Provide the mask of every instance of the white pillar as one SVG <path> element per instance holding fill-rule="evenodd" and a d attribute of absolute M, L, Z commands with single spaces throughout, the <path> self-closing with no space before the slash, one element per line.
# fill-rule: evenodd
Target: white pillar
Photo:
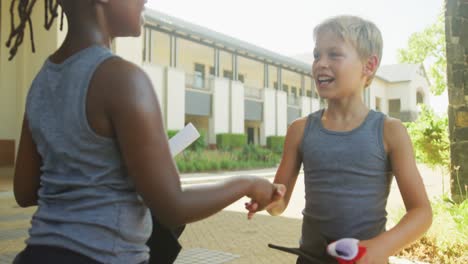
<path fill-rule="evenodd" d="M 312 106 L 311 105 L 312 102 L 310 97 L 305 96 L 301 96 L 301 101 L 300 99 L 301 105 L 301 115 L 302 117 L 307 116 L 311 113 Z"/>
<path fill-rule="evenodd" d="M 318 111 L 320 108 L 320 100 L 317 98 L 312 98 L 311 101 L 311 111 L 312 113 Z"/>
<path fill-rule="evenodd" d="M 165 72 L 163 67 L 155 64 L 143 63 L 142 68 L 148 75 L 152 83 L 155 92 L 157 96 L 162 114 L 165 120 L 166 118 L 166 103 L 167 105 L 166 98 L 166 85 Z M 167 126 L 167 122 L 168 121 L 164 120 L 164 125 Z"/>
<path fill-rule="evenodd" d="M 222 133 L 229 133 L 229 119 L 230 121 L 229 112 L 229 93 L 230 87 L 229 80 L 222 78 L 214 78 L 210 80 L 213 89 L 212 102 L 212 115 L 209 120 L 209 133 L 208 144 L 216 144 L 216 135 Z"/>
<path fill-rule="evenodd" d="M 287 125 L 288 127 L 287 120 L 287 112 L 288 108 L 287 103 L 287 94 L 286 92 L 281 90 L 277 90 L 276 92 L 277 102 L 277 108 L 276 106 L 277 112 L 277 122 L 276 135 L 279 136 L 285 136 L 287 131 Z"/>
<path fill-rule="evenodd" d="M 237 81 L 231 81 L 230 98 L 230 133 L 239 134 L 245 134 L 244 127 L 245 123 L 244 116 L 245 109 L 244 102 L 244 87 L 242 83 Z"/>
<path fill-rule="evenodd" d="M 115 53 L 125 59 L 134 63 L 138 65 L 141 65 L 143 60 L 143 56 L 142 52 L 143 48 L 143 41 L 141 36 L 139 37 L 134 37 L 116 38 L 115 41 Z"/>
<path fill-rule="evenodd" d="M 183 128 L 185 124 L 185 72 L 182 71 L 175 68 L 170 68 L 170 67 L 166 69 L 166 97 L 165 105 L 166 121 L 166 130 L 179 130 Z"/>
<path fill-rule="evenodd" d="M 276 135 L 276 90 L 269 88 L 263 88 L 263 96 L 264 100 L 263 107 L 263 123 L 260 130 L 260 144 L 264 146 L 266 143 L 266 139 L 267 137 Z"/>

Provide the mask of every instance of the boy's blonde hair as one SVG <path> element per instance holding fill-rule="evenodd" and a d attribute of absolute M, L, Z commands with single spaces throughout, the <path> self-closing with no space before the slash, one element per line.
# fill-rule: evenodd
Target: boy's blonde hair
<path fill-rule="evenodd" d="M 315 27 L 314 32 L 314 39 L 317 39 L 317 36 L 325 32 L 331 31 L 344 40 L 349 42 L 356 50 L 359 56 L 363 60 L 367 60 L 371 55 L 376 55 L 378 59 L 377 69 L 380 64 L 382 56 L 383 40 L 380 31 L 374 23 L 356 16 L 346 15 L 342 15 L 327 19 Z M 366 84 L 366 87 L 370 85 L 375 74 L 375 71 Z"/>

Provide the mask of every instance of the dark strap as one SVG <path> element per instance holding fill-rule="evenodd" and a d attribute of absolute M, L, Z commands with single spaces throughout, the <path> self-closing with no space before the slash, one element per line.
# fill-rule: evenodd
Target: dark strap
<path fill-rule="evenodd" d="M 149 264 L 164 263 L 166 264 L 173 263 L 176 259 L 182 248 L 178 240 L 180 236 L 185 228 L 185 225 L 174 229 L 170 229 L 161 224 L 154 216 L 152 217 L 153 223 L 153 230 L 151 235 L 149 239 L 146 243 L 150 250 L 150 257 Z"/>
<path fill-rule="evenodd" d="M 317 258 L 309 255 L 307 254 L 299 248 L 293 248 L 276 245 L 272 244 L 268 244 L 268 247 L 282 251 L 293 254 L 297 255 L 303 258 L 312 264 L 320 264 L 324 262 L 322 261 L 321 261 Z"/>

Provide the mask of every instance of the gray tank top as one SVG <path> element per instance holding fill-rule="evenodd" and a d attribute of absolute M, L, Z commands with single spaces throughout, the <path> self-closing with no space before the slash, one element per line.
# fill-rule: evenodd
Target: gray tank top
<path fill-rule="evenodd" d="M 151 233 L 151 217 L 149 211 L 136 191 L 133 183 L 128 175 L 116 141 L 110 138 L 97 135 L 88 124 L 86 112 L 86 100 L 89 83 L 96 69 L 103 61 L 114 56 L 109 50 L 98 46 L 91 46 L 73 55 L 61 64 L 55 64 L 47 60 L 33 82 L 27 98 L 26 112 L 33 138 L 43 162 L 41 169 L 41 185 L 38 193 L 39 197 L 37 210 L 33 216 L 27 244 L 34 245 L 46 245 L 62 247 L 78 252 L 103 263 L 125 264 L 146 262 L 149 256 L 145 243 Z"/>
<path fill-rule="evenodd" d="M 324 110 L 320 110 L 308 116 L 300 149 L 303 161 L 304 171 L 306 205 L 303 214 L 302 236 L 300 243 L 301 249 L 311 255 L 324 260 L 324 263 L 330 263 L 331 259 L 326 255 L 326 244 L 341 238 L 369 239 L 385 231 L 386 219 L 386 205 L 392 179 L 391 167 L 383 144 L 383 129 L 385 114 L 371 110 L 361 125 L 353 130 L 343 132 L 326 130 L 323 126 L 321 120 Z"/>

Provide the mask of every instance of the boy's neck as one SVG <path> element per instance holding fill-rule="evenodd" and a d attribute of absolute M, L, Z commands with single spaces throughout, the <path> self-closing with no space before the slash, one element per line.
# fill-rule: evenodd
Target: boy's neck
<path fill-rule="evenodd" d="M 50 58 L 54 62 L 60 63 L 72 55 L 81 50 L 94 45 L 110 48 L 112 39 L 109 33 L 98 24 L 93 24 L 89 22 L 81 21 L 82 22 L 75 23 L 71 23 L 64 41 L 60 47 Z"/>
<path fill-rule="evenodd" d="M 346 121 L 347 120 L 351 120 L 367 115 L 369 108 L 360 100 L 351 100 L 353 99 L 347 100 L 341 99 L 339 100 L 328 100 L 328 105 L 323 116 L 325 119 L 340 120 Z"/>

